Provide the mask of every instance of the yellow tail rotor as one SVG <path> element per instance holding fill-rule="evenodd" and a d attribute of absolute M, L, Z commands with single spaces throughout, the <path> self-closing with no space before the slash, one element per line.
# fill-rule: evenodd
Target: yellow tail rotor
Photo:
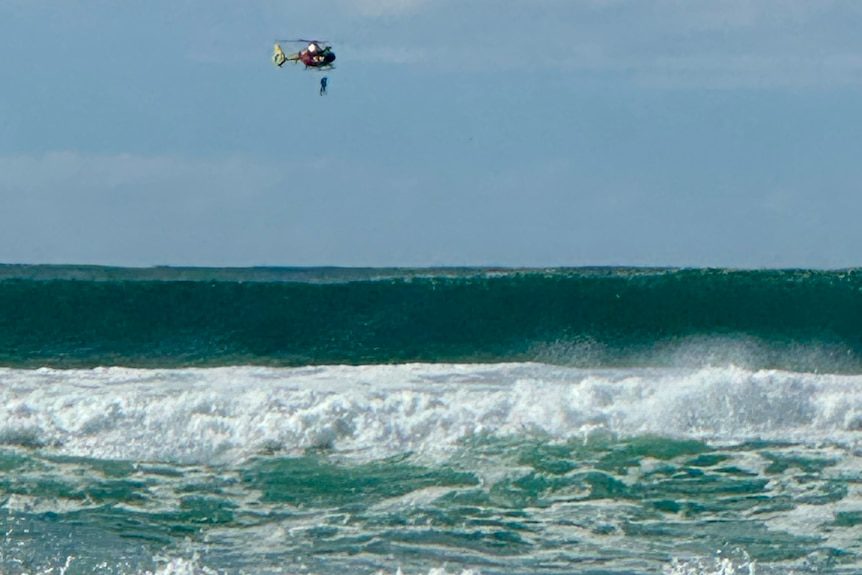
<path fill-rule="evenodd" d="M 277 41 L 274 45 L 274 49 L 272 59 L 276 66 L 281 67 L 288 59 L 286 55 Z"/>

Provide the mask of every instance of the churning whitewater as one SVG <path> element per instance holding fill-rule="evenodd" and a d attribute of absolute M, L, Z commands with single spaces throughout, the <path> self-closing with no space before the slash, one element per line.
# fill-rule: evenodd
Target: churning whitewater
<path fill-rule="evenodd" d="M 486 572 L 727 573 L 756 567 L 758 573 L 852 573 L 860 568 L 862 511 L 862 376 L 745 370 L 737 367 L 692 369 L 588 369 L 532 364 L 410 364 L 406 365 L 279 368 L 0 370 L 0 461 L 6 538 L 0 556 L 4 573 L 46 572 L 68 563 L 67 573 L 217 573 L 427 572 L 445 568 Z"/>
<path fill-rule="evenodd" d="M 205 369 L 151 370 L 106 367 L 90 370 L 30 370 L 0 369 L 0 441 L 6 445 L 49 447 L 55 454 L 101 459 L 237 465 L 260 454 L 300 455 L 311 448 L 352 460 L 374 460 L 407 453 L 419 458 L 444 459 L 467 440 L 536 437 L 551 442 L 579 440 L 587 443 L 592 436 L 625 438 L 660 435 L 675 439 L 720 442 L 783 441 L 862 448 L 862 375 L 827 375 L 774 371 L 751 371 L 735 367 L 694 369 L 585 369 L 532 364 L 460 365 L 408 364 L 385 366 L 328 366 L 301 368 L 238 367 Z"/>
<path fill-rule="evenodd" d="M 858 574 L 862 569 L 862 280 L 856 272 L 734 272 L 719 270 L 135 270 L 0 266 L 0 574 L 45 574 L 374 574 L 435 575 L 518 574 L 669 575 Z"/>

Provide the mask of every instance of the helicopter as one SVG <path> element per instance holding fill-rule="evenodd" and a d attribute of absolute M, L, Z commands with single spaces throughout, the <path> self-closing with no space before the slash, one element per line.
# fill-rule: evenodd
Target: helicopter
<path fill-rule="evenodd" d="M 301 62 L 304 64 L 306 69 L 323 70 L 330 70 L 334 68 L 333 63 L 337 57 L 331 47 L 325 41 L 297 39 L 298 40 L 279 40 L 274 43 L 274 49 L 272 59 L 275 65 L 280 68 L 288 61 L 296 63 Z M 285 53 L 281 46 L 281 43 L 297 43 L 306 44 L 305 48 L 290 54 Z"/>

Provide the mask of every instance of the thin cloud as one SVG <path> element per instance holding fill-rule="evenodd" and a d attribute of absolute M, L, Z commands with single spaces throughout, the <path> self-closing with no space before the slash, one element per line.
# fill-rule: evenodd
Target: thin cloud
<path fill-rule="evenodd" d="M 189 184 L 190 194 L 204 186 L 208 190 L 230 190 L 234 193 L 245 188 L 249 178 L 258 183 L 277 180 L 278 173 L 273 167 L 238 157 L 229 158 L 189 159 L 167 156 L 148 156 L 129 154 L 93 155 L 70 151 L 55 151 L 37 155 L 17 155 L 0 157 L 0 191 L 5 194 L 24 193 L 55 192 L 60 188 L 84 190 L 89 194 L 121 189 L 139 190 L 159 194 L 160 184 Z"/>
<path fill-rule="evenodd" d="M 448 0 L 440 0 L 428 16 L 438 23 L 398 38 L 399 42 L 421 49 L 426 63 L 471 70 L 517 71 L 530 69 L 555 70 L 627 79 L 644 86 L 674 89 L 691 87 L 741 89 L 818 87 L 824 89 L 862 85 L 862 44 L 856 31 L 862 23 L 862 6 L 841 0 L 808 1 L 796 0 L 582 0 L 573 2 L 558 0 L 513 1 L 501 6 L 484 0 L 460 5 L 457 18 L 442 13 L 441 5 L 452 7 Z M 466 42 L 436 42 L 438 36 L 457 37 L 458 23 L 474 22 Z"/>
<path fill-rule="evenodd" d="M 371 17 L 392 16 L 400 16 L 415 13 L 428 4 L 428 0 L 352 0 L 349 4 L 362 15 Z"/>
<path fill-rule="evenodd" d="M 783 88 L 833 88 L 837 86 L 862 86 L 862 54 L 835 54 L 822 57 L 753 55 L 725 56 L 702 54 L 704 55 L 660 57 L 631 66 L 635 80 L 649 86 L 667 88 L 685 88 L 700 87 L 720 89 Z"/>
<path fill-rule="evenodd" d="M 358 51 L 352 56 L 352 60 L 362 62 L 369 62 L 385 64 L 402 65 L 411 65 L 426 62 L 431 58 L 427 51 L 421 49 L 386 46 L 380 47 L 368 47 Z"/>
<path fill-rule="evenodd" d="M 289 196 L 302 188 L 302 171 L 289 161 L 270 164 L 239 156 L 199 158 L 123 154 L 103 155 L 64 151 L 33 155 L 0 156 L 0 262 L 97 263 L 132 265 L 238 262 L 255 263 L 254 255 L 274 252 L 270 245 L 281 238 L 282 227 L 292 228 Z"/>

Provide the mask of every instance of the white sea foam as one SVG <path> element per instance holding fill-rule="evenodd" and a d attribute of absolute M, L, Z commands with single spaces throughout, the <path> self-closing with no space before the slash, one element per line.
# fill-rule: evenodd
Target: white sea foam
<path fill-rule="evenodd" d="M 202 566 L 199 559 L 196 555 L 193 559 L 173 558 L 169 559 L 155 573 L 147 572 L 141 575 L 218 575 L 219 571 Z M 454 571 L 449 571 L 444 567 L 434 568 L 427 571 L 427 575 L 472 575 L 480 575 L 479 571 L 470 570 Z M 301 565 L 292 569 L 290 567 L 286 568 L 280 572 L 286 575 L 293 573 L 301 573 L 306 574 L 310 573 L 305 566 Z M 412 575 L 404 572 L 401 568 L 396 568 L 392 571 L 379 571 L 374 575 Z"/>
<path fill-rule="evenodd" d="M 455 365 L 409 365 L 284 368 L 232 367 L 209 369 L 146 370 L 119 368 L 84 370 L 30 370 L 0 369 L 0 443 L 48 448 L 64 454 L 117 459 L 194 462 L 232 462 L 263 451 L 292 453 L 319 446 L 346 456 L 374 458 L 407 452 L 445 454 L 465 439 L 481 434 L 500 436 L 538 434 L 554 439 L 585 438 L 598 431 L 622 435 L 656 434 L 721 442 L 760 439 L 836 444 L 853 449 L 862 445 L 862 377 L 748 370 L 733 367 L 692 370 L 658 369 L 590 370 L 531 364 Z"/>
<path fill-rule="evenodd" d="M 669 565 L 663 571 L 665 575 L 755 575 L 757 571 L 755 562 L 749 560 L 737 561 L 727 558 L 716 558 L 708 560 L 701 559 L 689 560 L 682 560 L 676 559 Z"/>

